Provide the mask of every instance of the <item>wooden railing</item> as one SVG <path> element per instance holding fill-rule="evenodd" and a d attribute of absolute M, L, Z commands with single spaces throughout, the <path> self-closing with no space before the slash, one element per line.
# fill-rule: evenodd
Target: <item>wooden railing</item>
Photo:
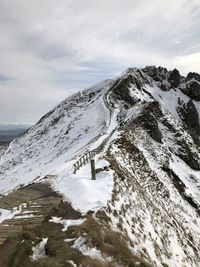
<path fill-rule="evenodd" d="M 82 156 L 81 157 L 77 162 L 73 164 L 73 172 L 75 175 L 77 171 L 83 166 L 87 164 L 90 160 L 94 159 L 95 153 L 96 155 L 95 151 L 90 151 L 86 153 Z"/>

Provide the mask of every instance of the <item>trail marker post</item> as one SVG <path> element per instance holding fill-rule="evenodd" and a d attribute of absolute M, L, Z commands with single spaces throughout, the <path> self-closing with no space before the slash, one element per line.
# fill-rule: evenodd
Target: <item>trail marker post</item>
<path fill-rule="evenodd" d="M 95 158 L 94 160 L 95 152 L 96 151 L 91 151 L 89 152 L 88 152 L 81 157 L 77 162 L 73 164 L 73 168 L 74 168 L 73 172 L 75 175 L 77 171 L 83 166 L 90 161 L 91 169 L 91 178 L 92 180 L 96 180 L 95 163 Z"/>
<path fill-rule="evenodd" d="M 95 166 L 95 161 L 93 157 L 90 159 L 91 167 L 91 174 L 92 180 L 96 180 Z"/>

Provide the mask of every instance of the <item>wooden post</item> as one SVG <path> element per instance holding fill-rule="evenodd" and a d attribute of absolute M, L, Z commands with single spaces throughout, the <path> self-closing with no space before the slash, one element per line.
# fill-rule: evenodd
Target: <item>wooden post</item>
<path fill-rule="evenodd" d="M 92 180 L 96 180 L 95 166 L 95 162 L 94 158 L 92 158 L 90 159 L 91 167 L 91 174 Z"/>

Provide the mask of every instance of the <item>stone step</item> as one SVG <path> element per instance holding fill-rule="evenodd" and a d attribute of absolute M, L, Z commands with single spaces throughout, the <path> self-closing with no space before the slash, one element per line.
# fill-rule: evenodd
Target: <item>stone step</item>
<path fill-rule="evenodd" d="M 1 208 L 13 211 L 13 208 L 21 206 L 20 208 L 22 208 L 20 213 L 15 215 L 14 218 L 8 219 L 4 221 L 0 224 L 0 245 L 2 245 L 8 237 L 29 229 L 39 226 L 44 219 L 44 217 L 53 209 L 51 208 L 57 207 L 62 198 L 48 188 L 45 188 L 43 184 L 34 184 L 15 191 L 7 195 L 0 198 L 0 208 Z M 31 215 L 32 213 L 33 217 L 26 217 L 26 215 Z M 24 206 L 21 204 L 26 204 Z"/>
<path fill-rule="evenodd" d="M 44 213 L 40 210 L 35 211 L 37 210 L 33 211 L 25 211 L 24 213 L 24 211 L 21 213 L 15 215 L 14 218 L 17 219 L 18 217 L 22 217 L 23 215 L 23 217 L 28 216 L 38 216 L 43 214 Z"/>
<path fill-rule="evenodd" d="M 11 235 L 19 232 L 22 231 L 23 228 L 22 225 L 13 225 L 15 226 L 10 226 L 4 227 L 4 229 L 1 228 L 0 231 L 0 238 L 6 238 Z"/>
<path fill-rule="evenodd" d="M 37 216 L 26 218 L 19 218 L 7 220 L 4 221 L 2 225 L 4 226 L 9 225 L 7 226 L 12 225 L 21 225 L 29 223 L 31 224 L 32 223 L 39 222 L 37 221 L 41 222 L 44 218 L 44 217 L 42 214 L 41 216 Z M 1 230 L 1 226 L 0 224 L 0 228 Z"/>
<path fill-rule="evenodd" d="M 42 209 L 42 206 L 37 207 L 35 206 L 29 206 L 23 210 L 30 211 L 38 210 Z"/>

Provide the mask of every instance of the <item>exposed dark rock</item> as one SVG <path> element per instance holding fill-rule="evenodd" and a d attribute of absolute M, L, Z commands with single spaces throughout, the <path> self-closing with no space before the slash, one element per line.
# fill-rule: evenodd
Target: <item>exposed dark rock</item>
<path fill-rule="evenodd" d="M 89 210 L 87 213 L 87 215 L 91 215 L 95 213 L 94 212 L 93 210 Z"/>
<path fill-rule="evenodd" d="M 131 97 L 129 90 L 130 85 L 131 85 L 135 84 L 138 89 L 142 88 L 141 87 L 141 85 L 139 83 L 133 76 L 129 75 L 127 76 L 129 77 L 122 79 L 118 80 L 113 86 L 113 94 L 117 96 L 117 99 L 122 100 L 127 104 L 130 104 L 128 105 L 133 106 L 138 100 Z"/>
<path fill-rule="evenodd" d="M 161 82 L 160 86 L 161 90 L 166 91 L 168 90 L 168 88 L 166 84 L 162 82 Z"/>
<path fill-rule="evenodd" d="M 187 83 L 187 87 L 185 89 L 181 89 L 184 94 L 185 94 L 194 100 L 199 101 L 200 101 L 200 83 L 198 81 L 192 80 L 194 81 L 191 81 Z"/>
<path fill-rule="evenodd" d="M 160 143 L 162 142 L 162 135 L 160 131 L 158 126 L 158 122 L 154 119 L 156 118 L 151 115 L 153 114 L 149 114 L 148 119 L 146 116 L 146 120 L 145 120 L 143 125 L 144 127 L 147 131 L 150 136 L 156 141 Z"/>
<path fill-rule="evenodd" d="M 156 66 L 145 66 L 147 67 L 143 68 L 143 70 L 146 74 L 147 72 L 149 76 L 153 78 L 157 76 L 157 70 Z"/>
<path fill-rule="evenodd" d="M 146 129 L 148 134 L 156 141 L 160 143 L 162 143 L 162 135 L 160 129 L 159 131 L 158 122 L 158 117 L 159 119 L 162 115 L 162 111 L 161 113 L 160 107 L 158 102 L 154 101 L 154 102 L 149 103 L 149 105 L 144 108 L 142 114 L 139 116 L 137 118 L 134 122 L 134 123 L 136 122 Z"/>
<path fill-rule="evenodd" d="M 178 70 L 176 69 L 174 69 L 174 70 L 170 72 L 169 79 L 169 80 L 173 87 L 178 87 L 180 83 L 180 74 Z"/>
<path fill-rule="evenodd" d="M 164 79 L 166 79 L 167 74 L 168 72 L 167 68 L 166 68 L 159 66 L 158 68 L 159 76 L 160 76 Z"/>
<path fill-rule="evenodd" d="M 168 81 L 164 80 L 162 81 L 158 84 L 158 85 L 162 91 L 169 91 L 171 89 L 171 85 Z"/>
<path fill-rule="evenodd" d="M 188 103 L 185 105 L 184 103 L 178 110 L 180 116 L 184 122 L 187 126 L 190 133 L 196 143 L 199 144 L 200 127 L 199 116 L 195 106 L 192 100 L 190 99 Z"/>
<path fill-rule="evenodd" d="M 143 113 L 150 113 L 155 114 L 153 115 L 157 118 L 159 118 L 163 116 L 162 111 L 161 111 L 159 102 L 155 101 L 151 101 L 153 102 L 149 102 L 148 105 L 146 105 L 143 111 Z"/>
<path fill-rule="evenodd" d="M 158 68 L 155 66 L 148 66 L 144 68 L 143 71 L 143 72 L 148 73 L 149 76 L 155 81 L 163 81 L 161 80 L 166 79 L 167 75 L 167 71 L 168 73 L 167 69 L 159 66 Z"/>
<path fill-rule="evenodd" d="M 181 140 L 177 141 L 177 145 L 178 144 L 180 148 L 177 154 L 181 159 L 193 169 L 196 170 L 200 170 L 200 163 L 198 155 L 192 151 L 190 147 L 183 141 L 185 140 Z"/>
<path fill-rule="evenodd" d="M 198 139 L 198 138 L 200 134 L 200 129 L 199 116 L 195 106 L 192 100 L 190 100 L 187 104 L 187 108 L 185 116 L 185 122 L 189 129 L 191 129 L 192 134 Z"/>
<path fill-rule="evenodd" d="M 189 72 L 186 78 L 186 81 L 192 80 L 193 78 L 198 81 L 200 82 L 200 74 L 199 74 L 195 72 Z"/>
<path fill-rule="evenodd" d="M 109 167 L 107 166 L 102 167 L 104 168 L 96 168 L 95 172 L 96 174 L 103 171 L 108 171 L 109 169 Z"/>
<path fill-rule="evenodd" d="M 176 131 L 175 127 L 171 124 L 170 124 L 166 118 L 162 118 L 162 120 L 161 121 L 164 126 L 166 126 L 171 133 L 176 133 Z"/>
<path fill-rule="evenodd" d="M 163 167 L 163 170 L 168 173 L 168 174 L 172 180 L 173 183 L 175 187 L 183 198 L 196 210 L 198 214 L 200 214 L 200 210 L 198 205 L 197 204 L 191 197 L 192 196 L 188 196 L 185 191 L 186 187 L 185 185 L 180 179 L 174 172 L 174 171 L 166 167 Z"/>

